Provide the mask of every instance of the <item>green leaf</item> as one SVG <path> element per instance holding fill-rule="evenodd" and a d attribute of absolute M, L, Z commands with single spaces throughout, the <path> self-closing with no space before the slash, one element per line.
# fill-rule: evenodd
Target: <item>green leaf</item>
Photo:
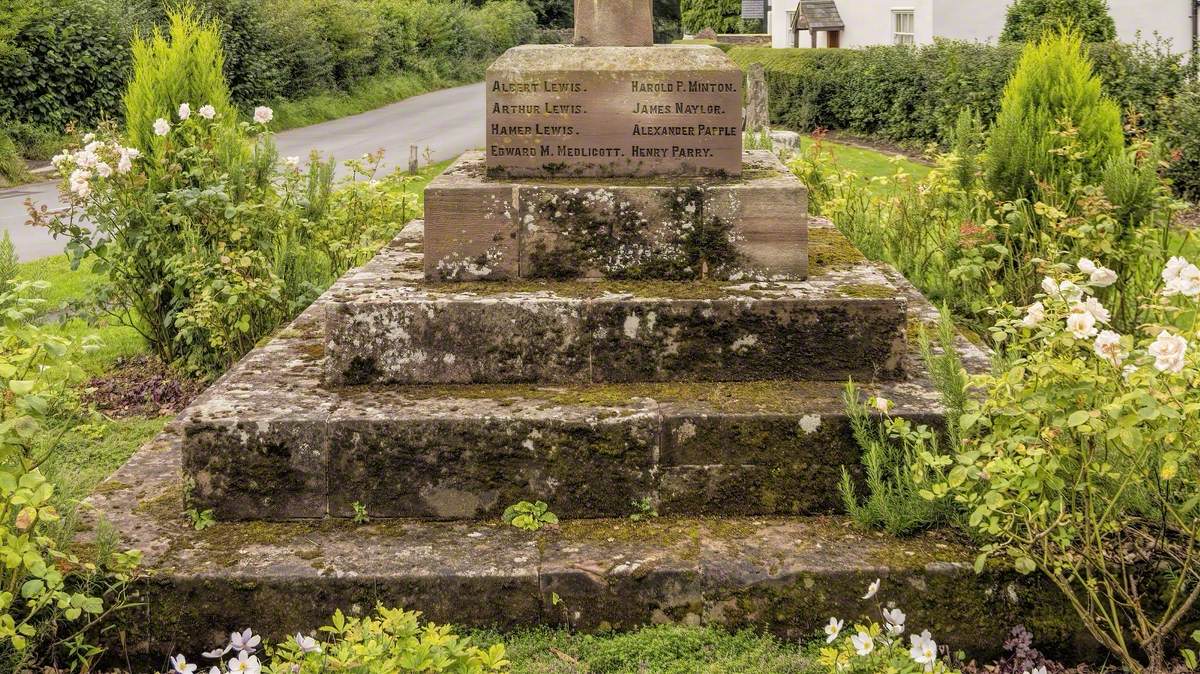
<path fill-rule="evenodd" d="M 1021 556 L 1016 559 L 1014 563 L 1015 570 L 1024 575 L 1028 575 L 1036 570 L 1036 564 L 1033 559 L 1026 556 Z"/>
<path fill-rule="evenodd" d="M 1082 425 L 1090 420 L 1091 415 L 1090 411 L 1084 410 L 1078 410 L 1069 415 L 1067 422 L 1068 426 L 1074 428 Z"/>

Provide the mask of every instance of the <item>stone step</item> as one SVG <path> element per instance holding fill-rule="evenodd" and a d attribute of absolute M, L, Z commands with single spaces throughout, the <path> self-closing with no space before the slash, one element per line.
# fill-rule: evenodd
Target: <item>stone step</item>
<path fill-rule="evenodd" d="M 815 265 L 807 281 L 733 282 L 504 281 L 464 283 L 428 283 L 417 270 L 422 253 L 398 244 L 334 287 L 325 303 L 325 378 L 329 385 L 392 384 L 509 383 L 579 384 L 660 381 L 706 381 L 898 379 L 905 350 L 906 297 L 882 272 L 861 260 L 832 267 Z M 832 229 L 813 229 L 815 260 L 825 251 L 853 248 Z"/>
<path fill-rule="evenodd" d="M 825 513 L 838 509 L 837 485 L 844 465 L 853 473 L 859 469 L 859 451 L 850 434 L 839 381 L 688 382 L 549 385 L 330 386 L 326 383 L 324 317 L 328 307 L 356 287 L 374 287 L 386 275 L 368 265 L 343 279 L 278 336 L 243 359 L 178 418 L 191 504 L 224 520 L 352 517 L 357 502 L 378 516 L 447 519 L 492 517 L 519 500 L 543 499 L 565 517 L 627 516 L 642 502 L 654 503 L 662 514 L 764 515 Z M 939 396 L 915 354 L 908 351 L 899 365 L 905 379 L 864 382 L 863 395 L 877 394 L 894 401 L 893 414 L 921 423 L 939 424 L 943 412 Z M 905 297 L 909 324 L 936 318 L 936 311 L 895 273 L 836 254 L 825 250 L 826 263 L 849 281 L 879 274 Z M 420 236 L 415 226 L 397 240 L 392 250 L 408 250 Z M 402 277 L 404 270 L 389 264 L 392 276 Z"/>
<path fill-rule="evenodd" d="M 749 151 L 744 154 L 742 175 L 725 177 L 594 178 L 488 178 L 483 152 L 467 152 L 425 189 L 425 277 L 437 281 L 592 278 L 682 280 L 703 279 L 803 280 L 808 272 L 807 189 L 770 151 Z"/>
<path fill-rule="evenodd" d="M 426 619 L 466 626 L 515 627 L 552 624 L 584 630 L 626 629 L 649 623 L 672 622 L 770 630 L 789 639 L 814 637 L 833 614 L 851 624 L 858 618 L 878 619 L 880 604 L 904 609 L 911 632 L 929 628 L 941 643 L 981 656 L 995 653 L 1011 626 L 1025 623 L 1058 654 L 1071 651 L 1079 634 L 1070 608 L 1035 576 L 1022 577 L 994 566 L 977 576 L 971 569 L 975 551 L 936 533 L 903 540 L 858 530 L 841 518 L 670 518 L 564 521 L 561 526 L 530 534 L 495 522 L 432 523 L 398 519 L 357 525 L 347 521 L 218 523 L 198 533 L 182 514 L 186 480 L 180 479 L 180 437 L 168 431 L 140 451 L 92 495 L 87 513 L 116 527 L 123 544 L 143 551 L 148 573 L 138 585 L 145 608 L 126 613 L 130 655 L 151 660 L 182 649 L 189 653 L 223 642 L 230 631 L 252 627 L 274 640 L 323 625 L 335 608 L 354 614 L 370 611 L 377 602 L 424 611 Z M 877 578 L 884 579 L 877 599 L 861 600 L 866 585 Z"/>

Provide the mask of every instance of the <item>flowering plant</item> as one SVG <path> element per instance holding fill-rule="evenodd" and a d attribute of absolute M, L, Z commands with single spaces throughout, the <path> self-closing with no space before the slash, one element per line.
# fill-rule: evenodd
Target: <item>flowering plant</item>
<path fill-rule="evenodd" d="M 907 616 L 900 608 L 886 608 L 879 603 L 878 608 L 883 621 L 865 620 L 846 630 L 844 620 L 832 617 L 824 629 L 827 646 L 820 650 L 819 662 L 833 674 L 875 674 L 882 671 L 897 674 L 916 674 L 920 673 L 951 674 L 958 673 L 939 654 L 939 647 L 928 630 L 909 635 L 908 640 L 904 640 Z M 863 600 L 875 599 L 882 582 L 878 579 L 869 585 Z"/>
<path fill-rule="evenodd" d="M 353 163 L 345 184 L 334 186 L 333 163 L 314 160 L 302 168 L 298 157 L 279 161 L 268 126 L 274 115 L 268 107 L 255 109 L 253 121 L 236 123 L 206 103 L 195 110 L 185 101 L 170 118 L 155 119 L 146 151 L 124 146 L 114 127 L 106 126 L 53 159 L 63 179 L 61 190 L 68 207 L 61 214 L 31 207 L 31 221 L 68 240 L 67 251 L 75 262 L 91 257 L 93 271 L 106 275 L 108 282 L 98 300 L 102 308 L 139 331 L 159 358 L 204 376 L 217 373 L 310 301 L 351 265 L 363 263 L 414 211 L 416 198 L 403 190 L 408 178 L 373 179 L 382 157 L 374 154 Z"/>
<path fill-rule="evenodd" d="M 504 647 L 501 643 L 485 648 L 474 646 L 469 637 L 461 637 L 453 633 L 450 627 L 428 623 L 421 625 L 419 612 L 388 608 L 378 605 L 372 615 L 361 618 L 345 616 L 340 610 L 334 614 L 329 625 L 320 628 L 325 640 L 298 633 L 275 645 L 265 643 L 249 629 L 231 633 L 229 642 L 223 647 L 201 654 L 207 661 L 219 663 L 204 669 L 181 654 L 170 658 L 170 674 L 321 674 L 338 672 L 367 674 L 401 672 L 453 672 L 457 674 L 477 674 L 506 671 L 509 665 Z"/>
<path fill-rule="evenodd" d="M 1095 294 L 1114 280 L 1114 275 L 1086 258 L 1072 268 L 1060 265 L 1042 281 L 1037 300 L 1017 315 L 999 320 L 991 333 L 1001 352 L 996 372 L 971 379 L 982 395 L 968 403 L 959 421 L 962 443 L 945 480 L 929 489 L 928 498 L 950 495 L 966 510 L 969 525 L 989 539 L 976 563 L 980 569 L 991 555 L 1009 557 L 1020 572 L 1042 571 L 1070 599 L 1089 631 L 1133 672 L 1163 671 L 1175 630 L 1200 597 L 1200 350 L 1195 349 L 1200 269 L 1182 258 L 1172 258 L 1162 271 L 1160 289 L 1142 303 L 1148 320 L 1133 334 L 1120 334 L 1111 327 L 1109 312 Z"/>

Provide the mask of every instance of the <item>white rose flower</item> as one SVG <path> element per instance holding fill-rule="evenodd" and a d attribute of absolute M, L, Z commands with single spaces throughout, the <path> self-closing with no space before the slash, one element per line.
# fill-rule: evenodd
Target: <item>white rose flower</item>
<path fill-rule="evenodd" d="M 1107 287 L 1113 285 L 1118 279 L 1117 273 L 1113 270 L 1103 267 L 1101 267 L 1091 272 L 1089 280 L 1092 285 L 1098 287 Z"/>
<path fill-rule="evenodd" d="M 158 118 L 153 125 L 153 130 L 156 136 L 166 136 L 169 132 L 171 127 L 168 121 L 162 118 Z"/>
<path fill-rule="evenodd" d="M 1051 277 L 1044 277 L 1041 286 L 1043 291 L 1048 295 L 1052 297 L 1063 299 L 1070 302 L 1077 302 L 1081 298 L 1083 293 L 1081 288 L 1073 282 L 1069 280 L 1065 280 L 1060 283 L 1056 282 Z"/>
<path fill-rule="evenodd" d="M 1094 297 L 1089 297 L 1084 301 L 1079 303 L 1072 308 L 1072 312 L 1085 312 L 1090 313 L 1099 323 L 1106 324 L 1110 321 L 1110 312 Z"/>
<path fill-rule="evenodd" d="M 260 106 L 255 108 L 253 116 L 254 121 L 259 124 L 267 124 L 273 120 L 273 111 L 271 108 L 264 106 Z"/>
<path fill-rule="evenodd" d="M 69 176 L 68 180 L 70 191 L 80 198 L 86 198 L 90 193 L 90 183 L 91 175 L 90 171 L 81 168 L 73 171 Z"/>
<path fill-rule="evenodd" d="M 189 104 L 185 102 L 185 103 L 180 104 L 178 111 L 178 116 L 180 120 L 186 120 L 190 117 L 191 113 L 191 109 Z"/>
<path fill-rule="evenodd" d="M 1042 302 L 1038 301 L 1029 306 L 1025 315 L 1021 322 L 1024 327 L 1033 328 L 1041 324 L 1045 319 L 1045 308 Z"/>
<path fill-rule="evenodd" d="M 1169 260 L 1161 276 L 1165 284 L 1163 295 L 1168 296 L 1181 295 L 1192 298 L 1200 296 L 1200 268 L 1181 257 L 1176 256 Z"/>
<path fill-rule="evenodd" d="M 1041 282 L 1041 288 L 1045 294 L 1053 296 L 1058 293 L 1058 283 L 1052 278 L 1046 275 Z"/>
<path fill-rule="evenodd" d="M 1093 346 L 1095 353 L 1100 357 L 1106 360 L 1115 367 L 1120 367 L 1127 355 L 1123 350 L 1121 344 L 1121 336 L 1116 332 L 1109 330 L 1104 330 L 1097 337 Z"/>
<path fill-rule="evenodd" d="M 1096 326 L 1096 319 L 1090 312 L 1072 312 L 1066 322 L 1067 328 L 1076 339 L 1081 339 L 1090 338 L 1096 336 L 1098 332 Z"/>
<path fill-rule="evenodd" d="M 818 430 L 821 424 L 821 416 L 814 414 L 809 414 L 802 417 L 799 421 L 799 426 L 802 431 L 807 434 L 810 434 Z"/>
<path fill-rule="evenodd" d="M 1158 335 L 1156 339 L 1148 349 L 1148 353 L 1155 358 L 1155 368 L 1164 373 L 1178 373 L 1182 371 L 1185 365 L 1185 356 L 1188 345 L 1186 340 L 1182 336 L 1170 334 L 1167 330 L 1163 330 Z"/>
<path fill-rule="evenodd" d="M 851 641 L 856 653 L 860 656 L 868 656 L 874 649 L 874 642 L 870 634 L 864 631 L 860 631 L 856 634 L 851 636 Z"/>
<path fill-rule="evenodd" d="M 843 626 L 844 622 L 833 617 L 831 617 L 829 623 L 825 626 L 824 630 L 827 636 L 826 643 L 831 643 L 836 640 Z"/>
<path fill-rule="evenodd" d="M 211 120 L 215 118 L 216 112 L 215 108 L 211 105 L 205 104 L 207 105 L 202 106 L 198 111 L 199 116 L 207 120 Z"/>
<path fill-rule="evenodd" d="M 1080 258 L 1077 265 L 1081 272 L 1089 275 L 1093 273 L 1099 268 L 1094 261 L 1087 258 Z"/>

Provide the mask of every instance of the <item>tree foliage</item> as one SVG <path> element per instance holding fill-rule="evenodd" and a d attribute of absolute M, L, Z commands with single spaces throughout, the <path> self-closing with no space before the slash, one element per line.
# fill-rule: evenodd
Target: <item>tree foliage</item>
<path fill-rule="evenodd" d="M 741 5 L 740 0 L 681 0 L 681 18 L 684 31 L 692 33 L 698 32 L 709 27 L 718 33 L 736 33 L 742 31 L 743 23 L 741 16 Z"/>
<path fill-rule="evenodd" d="M 1079 31 L 1086 42 L 1104 42 L 1116 39 L 1116 26 L 1108 10 L 1107 0 L 1016 0 L 1009 8 L 1004 29 L 1001 36 L 1002 41 L 1023 42 L 1037 41 L 1047 33 L 1057 31 L 1066 26 Z"/>

